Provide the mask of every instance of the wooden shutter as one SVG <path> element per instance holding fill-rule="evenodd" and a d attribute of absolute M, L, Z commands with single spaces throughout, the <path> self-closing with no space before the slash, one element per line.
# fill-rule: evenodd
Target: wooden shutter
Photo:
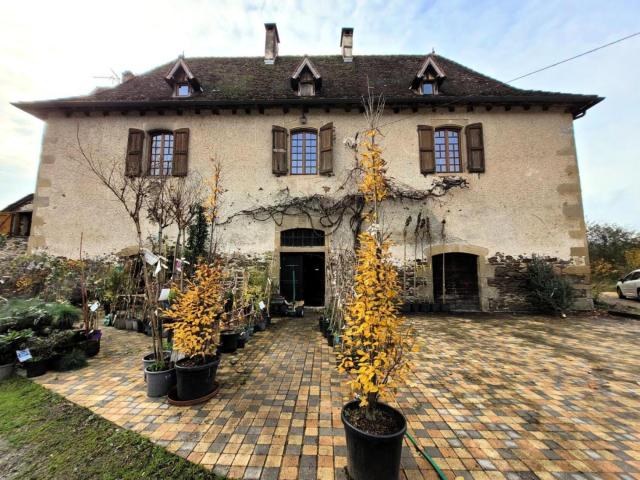
<path fill-rule="evenodd" d="M 319 173 L 322 175 L 329 175 L 333 174 L 333 123 L 328 123 L 320 128 L 320 152 Z"/>
<path fill-rule="evenodd" d="M 419 150 L 420 172 L 424 175 L 432 173 L 435 173 L 434 142 L 434 138 L 433 127 L 425 125 L 418 125 L 417 129 L 418 133 L 419 146 Z"/>
<path fill-rule="evenodd" d="M 481 173 L 485 171 L 485 165 L 482 124 L 480 123 L 467 125 L 466 130 L 467 156 L 468 172 L 474 172 Z"/>
<path fill-rule="evenodd" d="M 127 150 L 125 169 L 125 175 L 131 177 L 140 176 L 142 171 L 142 160 L 144 140 L 144 131 L 137 129 L 129 129 L 128 137 Z"/>
<path fill-rule="evenodd" d="M 189 135 L 189 128 L 174 130 L 174 146 L 173 159 L 172 174 L 175 176 L 186 176 L 188 172 L 188 157 Z"/>
<path fill-rule="evenodd" d="M 287 147 L 287 130 L 282 127 L 273 125 L 272 128 L 272 173 L 279 176 L 288 174 Z"/>

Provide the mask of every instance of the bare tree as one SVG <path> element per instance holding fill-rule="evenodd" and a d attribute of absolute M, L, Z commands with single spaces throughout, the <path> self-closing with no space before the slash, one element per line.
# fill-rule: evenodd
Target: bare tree
<path fill-rule="evenodd" d="M 196 207 L 202 203 L 203 199 L 203 184 L 201 176 L 195 173 L 185 177 L 173 177 L 169 180 L 167 192 L 167 197 L 169 212 L 178 229 L 178 233 L 174 253 L 174 265 L 177 260 L 183 258 L 184 248 L 184 240 L 187 229 L 197 213 Z M 183 277 L 181 268 L 180 281 L 180 285 L 181 291 L 183 286 Z M 175 276 L 175 267 L 172 272 L 172 280 Z"/>
<path fill-rule="evenodd" d="M 83 146 L 80 135 L 80 129 L 78 124 L 76 133 L 77 147 L 79 154 L 76 160 L 90 170 L 98 181 L 112 193 L 128 215 L 135 227 L 137 236 L 138 250 L 141 260 L 145 291 L 151 314 L 151 322 L 153 338 L 153 349 L 156 361 L 163 362 L 162 336 L 159 327 L 157 306 L 158 286 L 152 281 L 152 277 L 144 257 L 144 241 L 141 216 L 144 212 L 143 208 L 147 200 L 154 178 L 146 175 L 136 176 L 126 176 L 124 170 L 124 166 L 121 160 L 102 156 L 94 156 L 91 150 Z"/>

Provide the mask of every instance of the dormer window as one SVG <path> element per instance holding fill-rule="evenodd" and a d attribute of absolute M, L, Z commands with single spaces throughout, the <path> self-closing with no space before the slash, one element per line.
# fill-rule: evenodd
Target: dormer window
<path fill-rule="evenodd" d="M 306 97 L 315 96 L 321 88 L 322 80 L 319 72 L 309 59 L 310 58 L 305 57 L 291 77 L 291 85 L 300 97 Z"/>
<path fill-rule="evenodd" d="M 428 55 L 413 79 L 410 88 L 417 94 L 426 96 L 431 95 L 437 95 L 440 87 L 445 78 L 445 73 L 436 62 L 434 55 Z"/>
<path fill-rule="evenodd" d="M 192 72 L 183 58 L 179 58 L 172 68 L 170 72 L 166 75 L 165 80 L 172 88 L 174 97 L 190 97 L 195 92 L 199 92 L 202 90 L 199 82 Z"/>
<path fill-rule="evenodd" d="M 435 95 L 436 93 L 436 86 L 435 82 L 431 81 L 426 81 L 422 83 L 422 88 L 421 90 L 423 95 Z"/>
<path fill-rule="evenodd" d="M 191 95 L 191 88 L 189 84 L 187 83 L 179 83 L 177 84 L 176 85 L 175 96 L 178 97 L 187 97 Z"/>

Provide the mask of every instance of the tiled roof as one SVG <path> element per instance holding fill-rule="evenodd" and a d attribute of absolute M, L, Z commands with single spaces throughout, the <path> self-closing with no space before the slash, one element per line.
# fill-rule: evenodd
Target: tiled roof
<path fill-rule="evenodd" d="M 85 96 L 39 102 L 17 103 L 16 106 L 36 115 L 43 109 L 99 106 L 130 107 L 144 103 L 149 105 L 161 103 L 173 106 L 240 105 L 306 104 L 360 102 L 370 84 L 376 93 L 384 93 L 388 104 L 444 103 L 464 99 L 487 103 L 505 103 L 524 102 L 568 105 L 576 110 L 585 110 L 602 99 L 594 95 L 580 95 L 519 89 L 481 74 L 444 57 L 431 55 L 446 76 L 439 87 L 438 95 L 429 98 L 417 95 L 409 87 L 426 59 L 426 55 L 381 55 L 355 56 L 352 62 L 344 62 L 341 56 L 309 56 L 322 78 L 322 87 L 314 97 L 300 98 L 291 87 L 291 77 L 304 58 L 300 56 L 279 56 L 273 65 L 265 65 L 263 57 L 229 57 L 185 58 L 186 62 L 204 90 L 186 98 L 176 98 L 164 78 L 176 62 L 165 64 L 114 87 Z"/>

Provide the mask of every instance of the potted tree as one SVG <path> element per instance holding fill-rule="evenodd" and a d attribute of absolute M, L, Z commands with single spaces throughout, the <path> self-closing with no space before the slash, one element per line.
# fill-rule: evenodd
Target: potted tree
<path fill-rule="evenodd" d="M 22 341 L 32 336 L 33 335 L 33 331 L 29 329 L 18 331 L 10 331 L 6 334 L 0 336 L 0 381 L 12 376 L 15 369 L 17 345 Z"/>
<path fill-rule="evenodd" d="M 401 412 L 382 402 L 380 397 L 391 384 L 408 367 L 403 355 L 410 346 L 407 342 L 413 337 L 400 330 L 402 320 L 397 311 L 399 288 L 396 270 L 391 261 L 390 251 L 391 243 L 378 224 L 378 204 L 387 197 L 386 165 L 375 139 L 377 130 L 371 123 L 362 145 L 361 162 L 364 174 L 359 189 L 371 211 L 366 218 L 369 223 L 368 229 L 359 236 L 353 296 L 345 308 L 344 317 L 346 327 L 343 333 L 343 351 L 339 358 L 339 369 L 351 376 L 350 384 L 357 398 L 343 406 L 341 417 L 346 434 L 348 473 L 355 480 L 398 480 L 403 437 L 406 431 L 406 420 Z M 373 103 L 370 98 L 367 110 L 370 118 L 376 119 L 378 114 L 371 115 Z"/>
<path fill-rule="evenodd" d="M 186 356 L 176 363 L 177 395 L 179 401 L 206 399 L 216 388 L 215 378 L 220 359 L 217 352 L 221 321 L 225 318 L 223 295 L 224 291 L 222 266 L 217 263 L 213 265 L 201 264 L 197 266 L 193 281 L 189 281 L 187 289 L 184 293 L 180 293 L 175 303 L 164 313 L 175 321 L 166 327 L 174 330 L 173 348 Z"/>

